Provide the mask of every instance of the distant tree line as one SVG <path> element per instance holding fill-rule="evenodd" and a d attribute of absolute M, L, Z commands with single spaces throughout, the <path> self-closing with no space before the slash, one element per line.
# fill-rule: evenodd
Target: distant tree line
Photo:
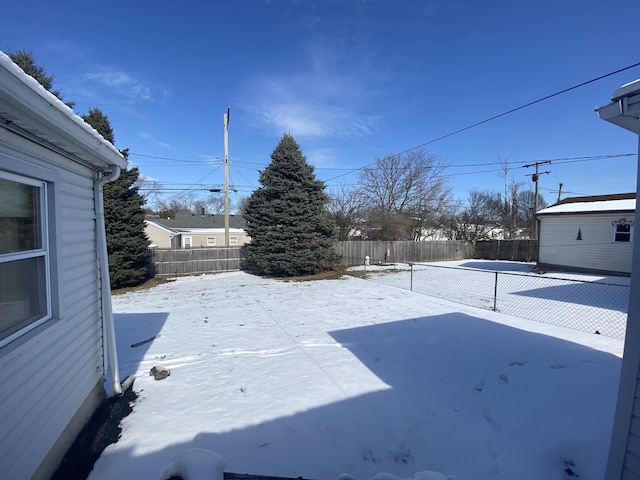
<path fill-rule="evenodd" d="M 535 217 L 534 212 L 535 192 L 524 188 L 523 182 L 516 182 L 509 175 L 508 162 L 502 161 L 503 193 L 472 189 L 466 202 L 455 201 L 446 180 L 446 163 L 419 148 L 405 153 L 378 158 L 375 163 L 362 169 L 356 185 L 339 187 L 331 197 L 327 209 L 337 226 L 339 240 L 347 240 L 357 238 L 373 240 L 414 240 L 437 239 L 464 240 L 472 243 L 498 235 L 507 239 L 533 237 Z M 544 199 L 538 195 L 538 209 L 546 206 Z"/>

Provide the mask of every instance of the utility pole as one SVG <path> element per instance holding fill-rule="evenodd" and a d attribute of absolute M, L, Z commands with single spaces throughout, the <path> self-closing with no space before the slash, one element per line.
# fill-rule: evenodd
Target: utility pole
<path fill-rule="evenodd" d="M 535 184 L 534 213 L 534 217 L 538 209 L 538 187 L 539 175 L 545 174 L 549 174 L 551 171 L 539 172 L 539 166 L 546 164 L 551 164 L 551 160 L 546 160 L 548 161 L 536 162 L 533 164 L 528 164 L 523 166 L 523 168 L 529 168 L 535 165 L 535 173 L 527 175 L 532 177 L 532 180 Z M 537 223 L 534 218 L 534 239 L 537 240 L 538 234 Z"/>
<path fill-rule="evenodd" d="M 228 128 L 230 113 L 230 108 L 228 105 L 227 113 L 224 114 L 224 217 L 225 239 L 225 246 L 229 247 L 229 171 L 228 142 Z"/>

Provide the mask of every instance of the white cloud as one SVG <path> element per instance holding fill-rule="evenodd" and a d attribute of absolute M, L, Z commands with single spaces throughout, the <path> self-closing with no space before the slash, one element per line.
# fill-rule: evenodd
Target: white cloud
<path fill-rule="evenodd" d="M 321 105 L 302 101 L 298 102 L 294 101 L 285 102 L 281 100 L 275 100 L 269 105 L 265 104 L 254 109 L 253 113 L 257 115 L 262 122 L 279 133 L 288 132 L 297 137 L 365 137 L 371 135 L 376 121 L 376 117 L 365 115 L 360 115 L 353 111 L 338 105 Z"/>
<path fill-rule="evenodd" d="M 171 149 L 172 147 L 171 145 L 167 143 L 162 141 L 158 141 L 155 137 L 147 132 L 141 130 L 140 135 L 143 139 L 155 144 L 156 145 L 167 149 Z"/>
<path fill-rule="evenodd" d="M 112 67 L 101 66 L 89 73 L 85 74 L 84 79 L 91 81 L 96 82 L 114 90 L 118 94 L 126 96 L 130 101 L 156 101 L 165 99 L 168 95 L 168 90 L 161 87 L 157 87 L 143 84 L 141 81 L 125 72 L 116 69 Z"/>
<path fill-rule="evenodd" d="M 360 68 L 356 65 L 347 72 L 340 66 L 351 61 L 350 54 L 346 48 L 335 48 L 320 41 L 313 41 L 307 51 L 308 68 L 293 74 L 264 76 L 256 79 L 249 83 L 247 90 L 256 93 L 245 108 L 253 114 L 262 126 L 278 134 L 286 131 L 297 137 L 354 137 L 363 138 L 374 134 L 380 116 L 367 113 L 369 102 L 376 92 L 367 84 L 372 78 L 366 68 Z"/>

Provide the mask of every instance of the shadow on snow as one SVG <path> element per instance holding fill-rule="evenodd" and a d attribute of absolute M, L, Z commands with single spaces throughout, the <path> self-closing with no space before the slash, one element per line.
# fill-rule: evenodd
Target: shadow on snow
<path fill-rule="evenodd" d="M 365 479 L 383 471 L 406 477 L 427 469 L 458 475 L 460 479 L 511 478 L 561 478 L 564 461 L 571 460 L 579 471 L 581 464 L 588 465 L 594 479 L 603 475 L 616 398 L 620 358 L 575 343 L 513 328 L 460 313 L 453 313 L 328 332 L 342 348 L 346 348 L 388 387 L 231 431 L 194 431 L 192 441 L 171 444 L 159 451 L 142 455 L 128 448 L 109 452 L 109 462 L 125 466 L 127 478 L 156 478 L 174 455 L 187 448 L 207 448 L 220 454 L 228 461 L 227 472 L 329 479 L 346 472 Z M 127 345 L 158 332 L 166 314 L 158 314 L 144 333 L 120 342 Z M 261 395 L 265 402 L 278 397 L 277 384 L 272 392 L 238 392 L 240 403 L 245 395 Z M 207 406 L 202 404 L 203 421 L 215 426 L 215 418 L 206 418 Z M 158 421 L 170 421 L 172 412 L 160 412 Z M 348 388 L 348 378 L 335 377 L 336 384 Z M 137 316 L 119 315 L 118 321 L 138 321 Z M 350 458 L 347 464 L 335 465 L 335 458 Z M 308 465 L 324 466 L 310 472 Z"/>

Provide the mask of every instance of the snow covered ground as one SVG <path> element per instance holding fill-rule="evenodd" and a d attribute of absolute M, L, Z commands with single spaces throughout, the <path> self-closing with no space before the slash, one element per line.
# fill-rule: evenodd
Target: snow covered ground
<path fill-rule="evenodd" d="M 607 276 L 561 272 L 550 272 L 543 274 L 533 274 L 535 264 L 503 261 L 463 260 L 461 261 L 414 264 L 412 275 L 408 264 L 355 268 L 363 271 L 367 268 L 368 279 L 480 308 L 489 309 L 516 316 L 593 333 L 597 331 L 605 335 L 625 339 L 630 277 Z M 401 270 L 409 274 L 389 275 L 383 271 L 391 269 Z"/>
<path fill-rule="evenodd" d="M 350 277 L 339 280 L 308 282 L 287 282 L 234 273 L 184 278 L 146 290 L 113 297 L 121 376 L 137 375 L 134 387 L 139 397 L 132 414 L 124 419 L 121 440 L 104 451 L 89 479 L 158 479 L 173 457 L 191 448 L 205 448 L 222 455 L 230 472 L 336 480 L 343 472 L 363 479 L 384 472 L 407 478 L 427 469 L 457 476 L 458 480 L 510 479 L 562 479 L 599 480 L 603 477 L 615 404 L 623 344 L 621 340 L 540 323 L 453 303 L 383 284 Z M 171 368 L 171 377 L 157 382 L 148 373 L 155 364 Z"/>

